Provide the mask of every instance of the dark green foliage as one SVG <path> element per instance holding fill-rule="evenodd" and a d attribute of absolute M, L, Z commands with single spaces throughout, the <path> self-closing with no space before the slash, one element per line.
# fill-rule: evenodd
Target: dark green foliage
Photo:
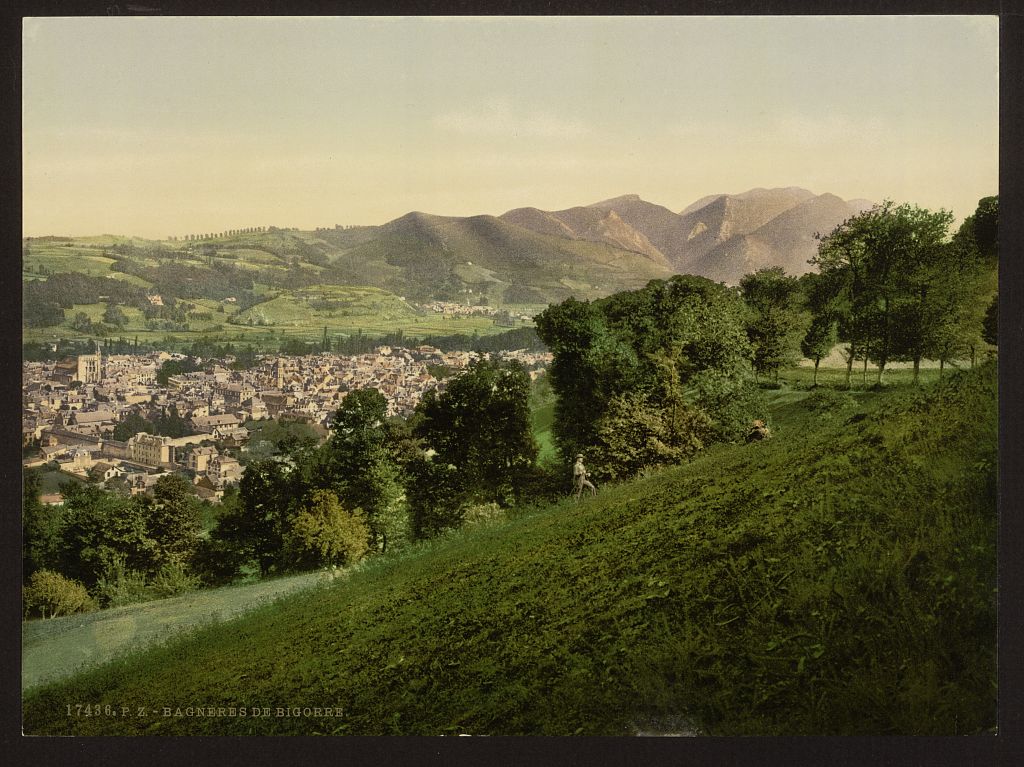
<path fill-rule="evenodd" d="M 65 319 L 64 311 L 58 303 L 54 301 L 38 300 L 40 301 L 25 301 L 23 308 L 22 319 L 24 327 L 29 328 L 49 327 L 60 325 Z"/>
<path fill-rule="evenodd" d="M 358 389 L 347 394 L 332 421 L 330 439 L 324 448 L 324 474 L 346 508 L 362 510 L 367 516 L 374 539 L 379 548 L 384 549 L 402 533 L 404 515 L 398 510 L 401 495 L 400 476 L 395 451 L 398 436 L 386 417 L 387 401 L 377 389 Z"/>
<path fill-rule="evenodd" d="M 465 476 L 456 466 L 423 456 L 418 456 L 406 465 L 406 494 L 410 509 L 412 533 L 417 540 L 432 537 L 446 530 L 458 528 L 462 524 L 468 502 Z"/>
<path fill-rule="evenodd" d="M 104 491 L 93 485 L 68 484 L 62 486 L 65 500 L 57 554 L 58 569 L 62 574 L 92 587 L 116 562 L 122 562 L 126 568 L 145 572 L 152 571 L 155 563 L 154 543 L 148 534 L 146 502 L 140 498 L 127 498 Z"/>
<path fill-rule="evenodd" d="M 114 304 L 108 304 L 103 315 L 103 322 L 107 324 L 112 325 L 117 328 L 123 328 L 127 323 L 127 318 L 118 306 Z"/>
<path fill-rule="evenodd" d="M 168 408 L 161 408 L 160 414 L 153 420 L 153 427 L 156 434 L 173 438 L 192 435 L 194 432 L 188 425 L 186 421 L 180 416 L 175 405 L 172 405 Z"/>
<path fill-rule="evenodd" d="M 762 269 L 747 275 L 740 281 L 740 288 L 749 312 L 746 328 L 753 352 L 753 363 L 755 371 L 762 374 L 777 374 L 780 367 L 796 362 L 800 357 L 800 339 L 806 331 L 808 320 L 801 310 L 799 284 L 797 278 L 786 275 L 781 266 Z"/>
<path fill-rule="evenodd" d="M 490 360 L 473 362 L 467 371 L 449 380 L 445 392 L 428 391 L 416 408 L 418 416 L 413 429 L 415 436 L 422 438 L 426 446 L 436 451 L 435 462 L 454 466 L 463 479 L 465 488 L 483 500 L 509 505 L 521 496 L 522 480 L 534 466 L 538 451 L 531 429 L 529 406 L 530 378 L 516 361 L 506 365 Z"/>
<path fill-rule="evenodd" d="M 620 419 L 623 401 L 649 416 L 646 428 L 652 434 L 667 429 L 657 440 L 668 449 L 653 448 L 660 464 L 673 455 L 689 455 L 696 443 L 713 434 L 715 439 L 735 439 L 757 413 L 745 380 L 752 352 L 744 328 L 745 308 L 740 298 L 730 289 L 700 277 L 678 276 L 666 281 L 653 281 L 642 290 L 622 293 L 590 303 L 570 299 L 537 315 L 537 332 L 555 355 L 549 374 L 558 399 L 552 431 L 564 461 L 598 443 L 598 432 L 613 400 L 618 402 Z M 592 468 L 607 476 L 627 476 L 635 470 L 636 455 L 622 455 L 621 464 Z M 703 411 L 698 420 L 678 418 L 688 408 Z M 695 436 L 693 425 L 706 419 L 713 427 Z M 602 450 L 603 459 L 617 461 L 613 454 Z"/>
<path fill-rule="evenodd" d="M 594 500 L 559 505 L 454 532 L 396 556 L 378 558 L 338 587 L 294 597 L 249 616 L 28 694 L 23 708 L 27 735 L 259 735 L 280 734 L 419 735 L 627 735 L 665 721 L 709 735 L 962 735 L 988 732 L 996 724 L 996 374 L 990 364 L 919 391 L 886 390 L 848 395 L 857 418 L 823 421 L 821 396 L 778 392 L 777 437 L 757 445 L 720 445 L 686 465 L 607 489 Z M 115 705 L 249 705 L 289 706 L 312 695 L 344 710 L 344 718 L 67 717 L 66 700 Z"/>
<path fill-rule="evenodd" d="M 69 309 L 76 304 L 92 304 L 107 300 L 111 303 L 131 306 L 148 304 L 144 290 L 121 280 L 104 277 L 94 277 L 78 273 L 54 273 L 45 280 L 36 280 L 28 281 L 23 284 L 23 299 L 25 307 L 37 304 L 54 304 L 64 309 Z"/>
<path fill-rule="evenodd" d="M 135 411 L 130 411 L 123 419 L 116 424 L 113 430 L 112 439 L 120 441 L 126 441 L 131 437 L 138 433 L 143 432 L 151 434 L 155 433 L 155 429 L 154 424 Z"/>
<path fill-rule="evenodd" d="M 165 360 L 157 372 L 156 377 L 158 383 L 162 386 L 167 386 L 170 377 L 187 373 L 199 371 L 199 367 L 192 358 L 187 357 L 181 360 L 173 359 Z"/>
<path fill-rule="evenodd" d="M 204 586 L 217 587 L 229 584 L 237 577 L 245 564 L 236 547 L 226 540 L 216 537 L 211 533 L 210 537 L 200 538 L 198 545 L 189 566 L 190 570 Z"/>
<path fill-rule="evenodd" d="M 249 463 L 242 477 L 237 498 L 226 503 L 212 537 L 229 548 L 234 562 L 255 564 L 262 575 L 266 575 L 279 564 L 287 528 L 292 489 L 284 466 L 274 459 Z"/>
<path fill-rule="evenodd" d="M 40 502 L 40 495 L 42 491 L 42 479 L 38 470 L 28 468 L 23 476 L 22 516 L 23 538 L 22 542 L 23 562 L 23 574 L 26 579 L 35 571 L 46 568 L 53 569 L 57 567 L 57 553 L 60 539 L 61 507 L 45 505 Z"/>
<path fill-rule="evenodd" d="M 95 347 L 93 340 L 74 340 L 60 339 L 54 343 L 55 349 L 47 342 L 27 342 L 23 344 L 22 358 L 26 361 L 53 361 L 82 354 L 94 353 Z"/>
<path fill-rule="evenodd" d="M 994 296 L 987 308 L 983 320 L 982 337 L 985 342 L 995 346 L 998 341 L 998 296 Z"/>
<path fill-rule="evenodd" d="M 178 474 L 170 474 L 159 479 L 154 487 L 152 504 L 146 503 L 147 533 L 153 543 L 154 563 L 159 567 L 166 565 L 184 566 L 191 560 L 199 545 L 199 534 L 202 529 L 198 499 L 193 493 L 190 485 L 184 477 Z"/>
<path fill-rule="evenodd" d="M 978 249 L 982 256 L 993 262 L 998 259 L 998 207 L 999 199 L 997 195 L 980 199 L 973 217 L 973 234 Z"/>

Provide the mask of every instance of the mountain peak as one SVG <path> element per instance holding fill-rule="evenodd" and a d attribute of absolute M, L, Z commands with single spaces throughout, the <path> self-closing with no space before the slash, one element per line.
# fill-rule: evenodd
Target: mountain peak
<path fill-rule="evenodd" d="M 637 194 L 627 194 L 597 202 L 591 204 L 585 207 L 601 207 L 630 202 L 638 202 L 642 201 L 641 197 Z"/>

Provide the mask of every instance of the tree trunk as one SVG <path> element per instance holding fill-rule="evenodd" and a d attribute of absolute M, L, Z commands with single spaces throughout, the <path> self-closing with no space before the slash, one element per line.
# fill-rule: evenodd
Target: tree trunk
<path fill-rule="evenodd" d="M 879 363 L 878 370 L 877 385 L 881 386 L 882 376 L 885 366 L 885 360 Z"/>
<path fill-rule="evenodd" d="M 920 361 L 921 359 L 919 355 L 914 357 L 913 378 L 913 382 L 916 386 L 919 382 Z"/>
<path fill-rule="evenodd" d="M 975 365 L 975 361 L 976 349 L 973 343 L 970 348 L 971 352 L 971 369 L 973 369 Z"/>
<path fill-rule="evenodd" d="M 868 358 L 865 353 L 862 375 L 862 383 L 866 388 L 866 373 L 868 365 Z"/>
<path fill-rule="evenodd" d="M 941 359 L 940 360 L 940 380 L 941 380 L 943 376 L 944 366 L 944 358 L 943 358 Z"/>
<path fill-rule="evenodd" d="M 813 385 L 816 386 L 817 384 L 817 377 L 818 369 L 820 361 L 820 357 L 815 358 L 814 364 Z"/>
<path fill-rule="evenodd" d="M 854 361 L 855 353 L 855 346 L 851 343 L 849 350 L 849 354 L 847 362 L 847 367 L 845 381 L 846 388 L 849 389 L 851 385 L 852 366 Z"/>

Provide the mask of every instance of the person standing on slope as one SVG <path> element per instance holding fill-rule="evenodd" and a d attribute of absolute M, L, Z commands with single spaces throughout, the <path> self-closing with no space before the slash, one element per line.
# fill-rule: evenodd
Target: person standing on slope
<path fill-rule="evenodd" d="M 578 500 L 585 488 L 589 489 L 592 495 L 596 494 L 596 488 L 588 479 L 589 474 L 584 466 L 582 453 L 576 456 L 576 461 L 573 467 L 573 476 L 576 500 Z"/>

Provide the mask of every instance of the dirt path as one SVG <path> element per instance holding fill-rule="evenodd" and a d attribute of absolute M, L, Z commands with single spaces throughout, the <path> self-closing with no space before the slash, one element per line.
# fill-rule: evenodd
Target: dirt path
<path fill-rule="evenodd" d="M 24 690 L 68 676 L 86 666 L 104 662 L 123 652 L 166 639 L 170 635 L 201 625 L 229 619 L 287 594 L 316 585 L 324 577 L 318 573 L 307 573 L 254 584 L 207 590 L 152 602 L 48 620 L 36 620 L 23 623 L 22 640 L 22 686 Z"/>

